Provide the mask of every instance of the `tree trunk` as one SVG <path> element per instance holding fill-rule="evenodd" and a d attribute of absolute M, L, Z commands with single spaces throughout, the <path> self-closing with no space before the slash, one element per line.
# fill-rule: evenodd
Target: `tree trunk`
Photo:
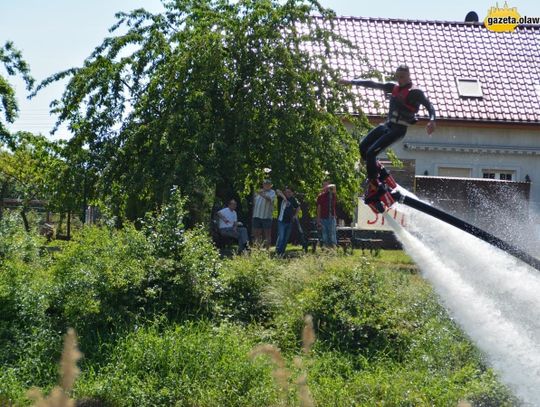
<path fill-rule="evenodd" d="M 71 230 L 71 211 L 68 211 L 67 216 L 67 240 L 70 240 Z"/>
<path fill-rule="evenodd" d="M 2 182 L 2 186 L 0 189 L 0 221 L 3 217 L 4 203 L 4 199 L 7 188 L 7 184 L 5 181 L 3 184 Z"/>
<path fill-rule="evenodd" d="M 64 212 L 61 212 L 59 218 L 57 229 L 57 235 L 63 233 L 63 225 L 65 214 Z"/>
<path fill-rule="evenodd" d="M 30 228 L 28 220 L 26 214 L 27 209 L 23 206 L 20 213 L 22 218 L 26 233 L 30 233 Z"/>

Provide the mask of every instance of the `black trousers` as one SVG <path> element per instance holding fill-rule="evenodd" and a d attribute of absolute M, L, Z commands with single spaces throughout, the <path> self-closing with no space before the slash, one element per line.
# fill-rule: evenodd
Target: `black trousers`
<path fill-rule="evenodd" d="M 380 152 L 405 136 L 408 126 L 387 122 L 376 127 L 367 134 L 360 144 L 360 153 L 362 158 L 366 163 L 368 179 L 371 180 L 377 178 L 378 174 L 377 165 L 377 156 Z"/>

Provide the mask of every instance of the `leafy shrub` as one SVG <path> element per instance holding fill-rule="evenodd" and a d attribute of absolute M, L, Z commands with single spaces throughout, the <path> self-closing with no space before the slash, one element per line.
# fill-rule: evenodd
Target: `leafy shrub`
<path fill-rule="evenodd" d="M 220 294 L 220 302 L 224 316 L 234 321 L 262 323 L 275 329 L 275 339 L 283 350 L 295 352 L 299 348 L 304 316 L 308 314 L 313 316 L 319 340 L 326 347 L 348 352 L 385 356 L 400 359 L 406 355 L 410 344 L 414 337 L 421 311 L 411 304 L 425 302 L 427 293 L 410 291 L 406 288 L 410 281 L 410 276 L 376 269 L 363 258 L 349 258 L 333 255 L 306 256 L 290 261 L 272 259 L 264 252 L 253 251 L 251 257 L 240 257 L 225 261 L 221 275 L 223 290 Z"/>
<path fill-rule="evenodd" d="M 219 285 L 216 276 L 220 269 L 219 255 L 203 228 L 184 231 L 182 222 L 184 201 L 176 191 L 169 202 L 158 212 L 148 216 L 141 231 L 136 230 L 133 225 L 127 224 L 120 231 L 110 228 L 86 227 L 58 254 L 52 267 L 54 277 L 52 302 L 50 311 L 62 324 L 61 328 L 74 327 L 80 335 L 83 343 L 87 333 L 120 326 L 136 318 L 165 313 L 174 318 L 195 314 L 210 313 L 213 307 L 211 300 Z"/>
<path fill-rule="evenodd" d="M 32 234 L 26 233 L 22 223 L 15 213 L 11 212 L 5 211 L 0 222 L 0 268 L 7 260 L 18 260 L 26 263 L 35 262 L 39 255 L 39 245 L 44 240 Z"/>
<path fill-rule="evenodd" d="M 153 259 L 148 255 L 149 247 L 143 234 L 137 231 L 131 226 L 127 225 L 124 229 L 118 230 L 96 227 L 86 227 L 58 254 L 52 268 L 54 279 L 51 306 L 49 312 L 59 320 L 61 330 L 65 330 L 67 326 L 74 327 L 83 337 L 88 333 L 100 328 L 112 326 L 128 319 L 137 311 L 141 298 L 141 288 L 145 279 L 147 265 Z"/>
<path fill-rule="evenodd" d="M 59 337 L 52 328 L 46 313 L 49 303 L 49 293 L 51 281 L 47 268 L 51 261 L 50 257 L 44 252 L 40 254 L 41 238 L 25 232 L 19 219 L 7 212 L 0 222 L 0 365 L 0 406 L 3 399 L 16 400 L 25 392 L 22 383 L 44 384 L 57 376 L 54 362 L 59 350 Z"/>
<path fill-rule="evenodd" d="M 158 308 L 157 312 L 165 312 L 170 316 L 176 318 L 187 315 L 209 315 L 215 313 L 215 293 L 220 291 L 220 282 L 218 278 L 221 268 L 221 263 L 218 252 L 209 238 L 205 229 L 200 227 L 184 232 L 182 245 L 178 247 L 173 259 L 169 258 L 156 258 L 155 262 L 151 265 L 146 283 L 145 295 L 147 300 L 154 308 Z"/>
<path fill-rule="evenodd" d="M 250 257 L 239 256 L 224 262 L 219 278 L 222 285 L 218 297 L 221 308 L 221 316 L 235 321 L 246 322 L 256 321 L 263 322 L 269 319 L 271 311 L 271 306 L 266 297 L 270 282 L 276 277 L 281 267 L 278 261 L 271 259 L 267 253 L 263 251 L 253 250 Z"/>
<path fill-rule="evenodd" d="M 153 245 L 153 250 L 157 257 L 178 260 L 181 255 L 184 241 L 184 236 L 185 228 L 184 223 L 186 200 L 181 194 L 179 189 L 176 186 L 171 189 L 171 194 L 167 203 L 162 206 L 157 212 L 149 212 L 141 222 L 143 226 L 142 230 L 147 237 L 149 242 Z"/>
<path fill-rule="evenodd" d="M 300 274 L 302 287 L 289 282 L 285 287 L 294 287 L 297 291 L 288 294 L 294 299 L 282 305 L 276 318 L 276 322 L 282 332 L 291 331 L 300 332 L 303 315 L 309 314 L 313 317 L 320 346 L 341 351 L 389 357 L 399 360 L 408 352 L 408 348 L 415 333 L 414 323 L 416 316 L 413 309 L 407 308 L 407 301 L 396 288 L 407 283 L 398 275 L 376 269 L 364 260 L 351 265 L 338 259 L 333 260 L 328 257 L 321 265 L 323 270 L 317 270 L 316 263 L 312 263 L 311 278 L 306 280 L 305 275 Z M 286 347 L 290 346 L 292 338 L 284 338 Z"/>
<path fill-rule="evenodd" d="M 168 201 L 157 213 L 148 213 L 143 222 L 143 232 L 152 248 L 152 253 L 156 260 L 151 269 L 148 280 L 147 294 L 156 298 L 163 311 L 173 316 L 203 312 L 210 313 L 213 308 L 211 300 L 215 291 L 220 287 L 217 278 L 221 264 L 218 251 L 212 243 L 206 231 L 202 226 L 186 231 L 184 225 L 186 199 L 182 197 L 178 188 L 174 186 Z"/>

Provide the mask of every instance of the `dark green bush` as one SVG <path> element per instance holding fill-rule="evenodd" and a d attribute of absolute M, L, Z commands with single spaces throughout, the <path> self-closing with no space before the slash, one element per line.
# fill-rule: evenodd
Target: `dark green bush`
<path fill-rule="evenodd" d="M 74 328 L 83 338 L 86 333 L 120 324 L 140 312 L 140 307 L 144 293 L 142 289 L 146 278 L 147 270 L 152 263 L 151 248 L 142 233 L 128 225 L 121 230 L 96 227 L 86 227 L 58 254 L 52 268 L 54 278 L 51 305 L 49 311 L 57 320 L 63 332 L 69 326 Z"/>
<path fill-rule="evenodd" d="M 254 250 L 250 257 L 241 256 L 225 261 L 219 278 L 222 286 L 218 298 L 221 309 L 221 316 L 228 319 L 241 322 L 265 322 L 270 318 L 271 306 L 265 295 L 269 288 L 269 284 L 277 275 L 280 267 L 279 262 L 272 260 L 266 252 Z"/>
<path fill-rule="evenodd" d="M 83 337 L 85 332 L 111 328 L 138 317 L 150 316 L 157 313 L 166 313 L 175 318 L 191 314 L 209 313 L 212 307 L 211 299 L 218 284 L 216 276 L 220 266 L 219 256 L 201 228 L 186 232 L 175 259 L 156 257 L 152 246 L 141 232 L 128 225 L 118 231 L 101 228 L 85 228 L 58 256 L 52 268 L 54 276 L 52 301 L 49 313 L 58 317 L 64 326 L 73 326 Z"/>
<path fill-rule="evenodd" d="M 144 218 L 142 230 L 152 248 L 152 254 L 156 259 L 149 272 L 146 290 L 147 297 L 155 300 L 154 305 L 161 308 L 163 312 L 175 317 L 188 314 L 212 314 L 214 306 L 211 300 L 215 291 L 219 291 L 219 282 L 217 278 L 221 265 L 218 252 L 212 243 L 207 232 L 202 226 L 186 231 L 184 227 L 185 208 L 186 200 L 182 197 L 178 188 L 174 187 L 167 203 L 157 213 L 150 213 Z"/>
<path fill-rule="evenodd" d="M 221 291 L 218 276 L 222 267 L 218 252 L 214 246 L 203 228 L 197 228 L 184 232 L 182 245 L 178 247 L 174 259 L 157 257 L 151 266 L 146 283 L 145 294 L 146 301 L 160 312 L 165 313 L 174 318 L 192 315 L 211 315 L 215 313 L 216 304 L 214 300 L 217 292 Z"/>
<path fill-rule="evenodd" d="M 157 257 L 178 260 L 183 250 L 184 236 L 185 228 L 184 224 L 186 199 L 182 197 L 180 191 L 177 187 L 173 187 L 168 202 L 155 212 L 147 213 L 142 223 L 142 230 L 153 247 L 153 250 Z"/>
<path fill-rule="evenodd" d="M 393 287 L 394 276 L 375 269 L 367 263 L 361 263 L 353 267 L 335 267 L 318 274 L 297 296 L 297 304 L 301 307 L 296 316 L 298 322 L 300 315 L 309 314 L 313 316 L 317 335 L 321 342 L 331 349 L 368 355 L 375 355 L 401 359 L 407 351 L 414 333 L 412 324 L 414 316 L 406 306 Z"/>

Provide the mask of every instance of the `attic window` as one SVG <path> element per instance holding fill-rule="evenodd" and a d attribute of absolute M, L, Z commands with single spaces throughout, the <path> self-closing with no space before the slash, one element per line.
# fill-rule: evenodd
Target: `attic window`
<path fill-rule="evenodd" d="M 477 97 L 481 98 L 483 95 L 480 83 L 478 79 L 472 78 L 456 78 L 459 95 L 462 97 Z"/>

